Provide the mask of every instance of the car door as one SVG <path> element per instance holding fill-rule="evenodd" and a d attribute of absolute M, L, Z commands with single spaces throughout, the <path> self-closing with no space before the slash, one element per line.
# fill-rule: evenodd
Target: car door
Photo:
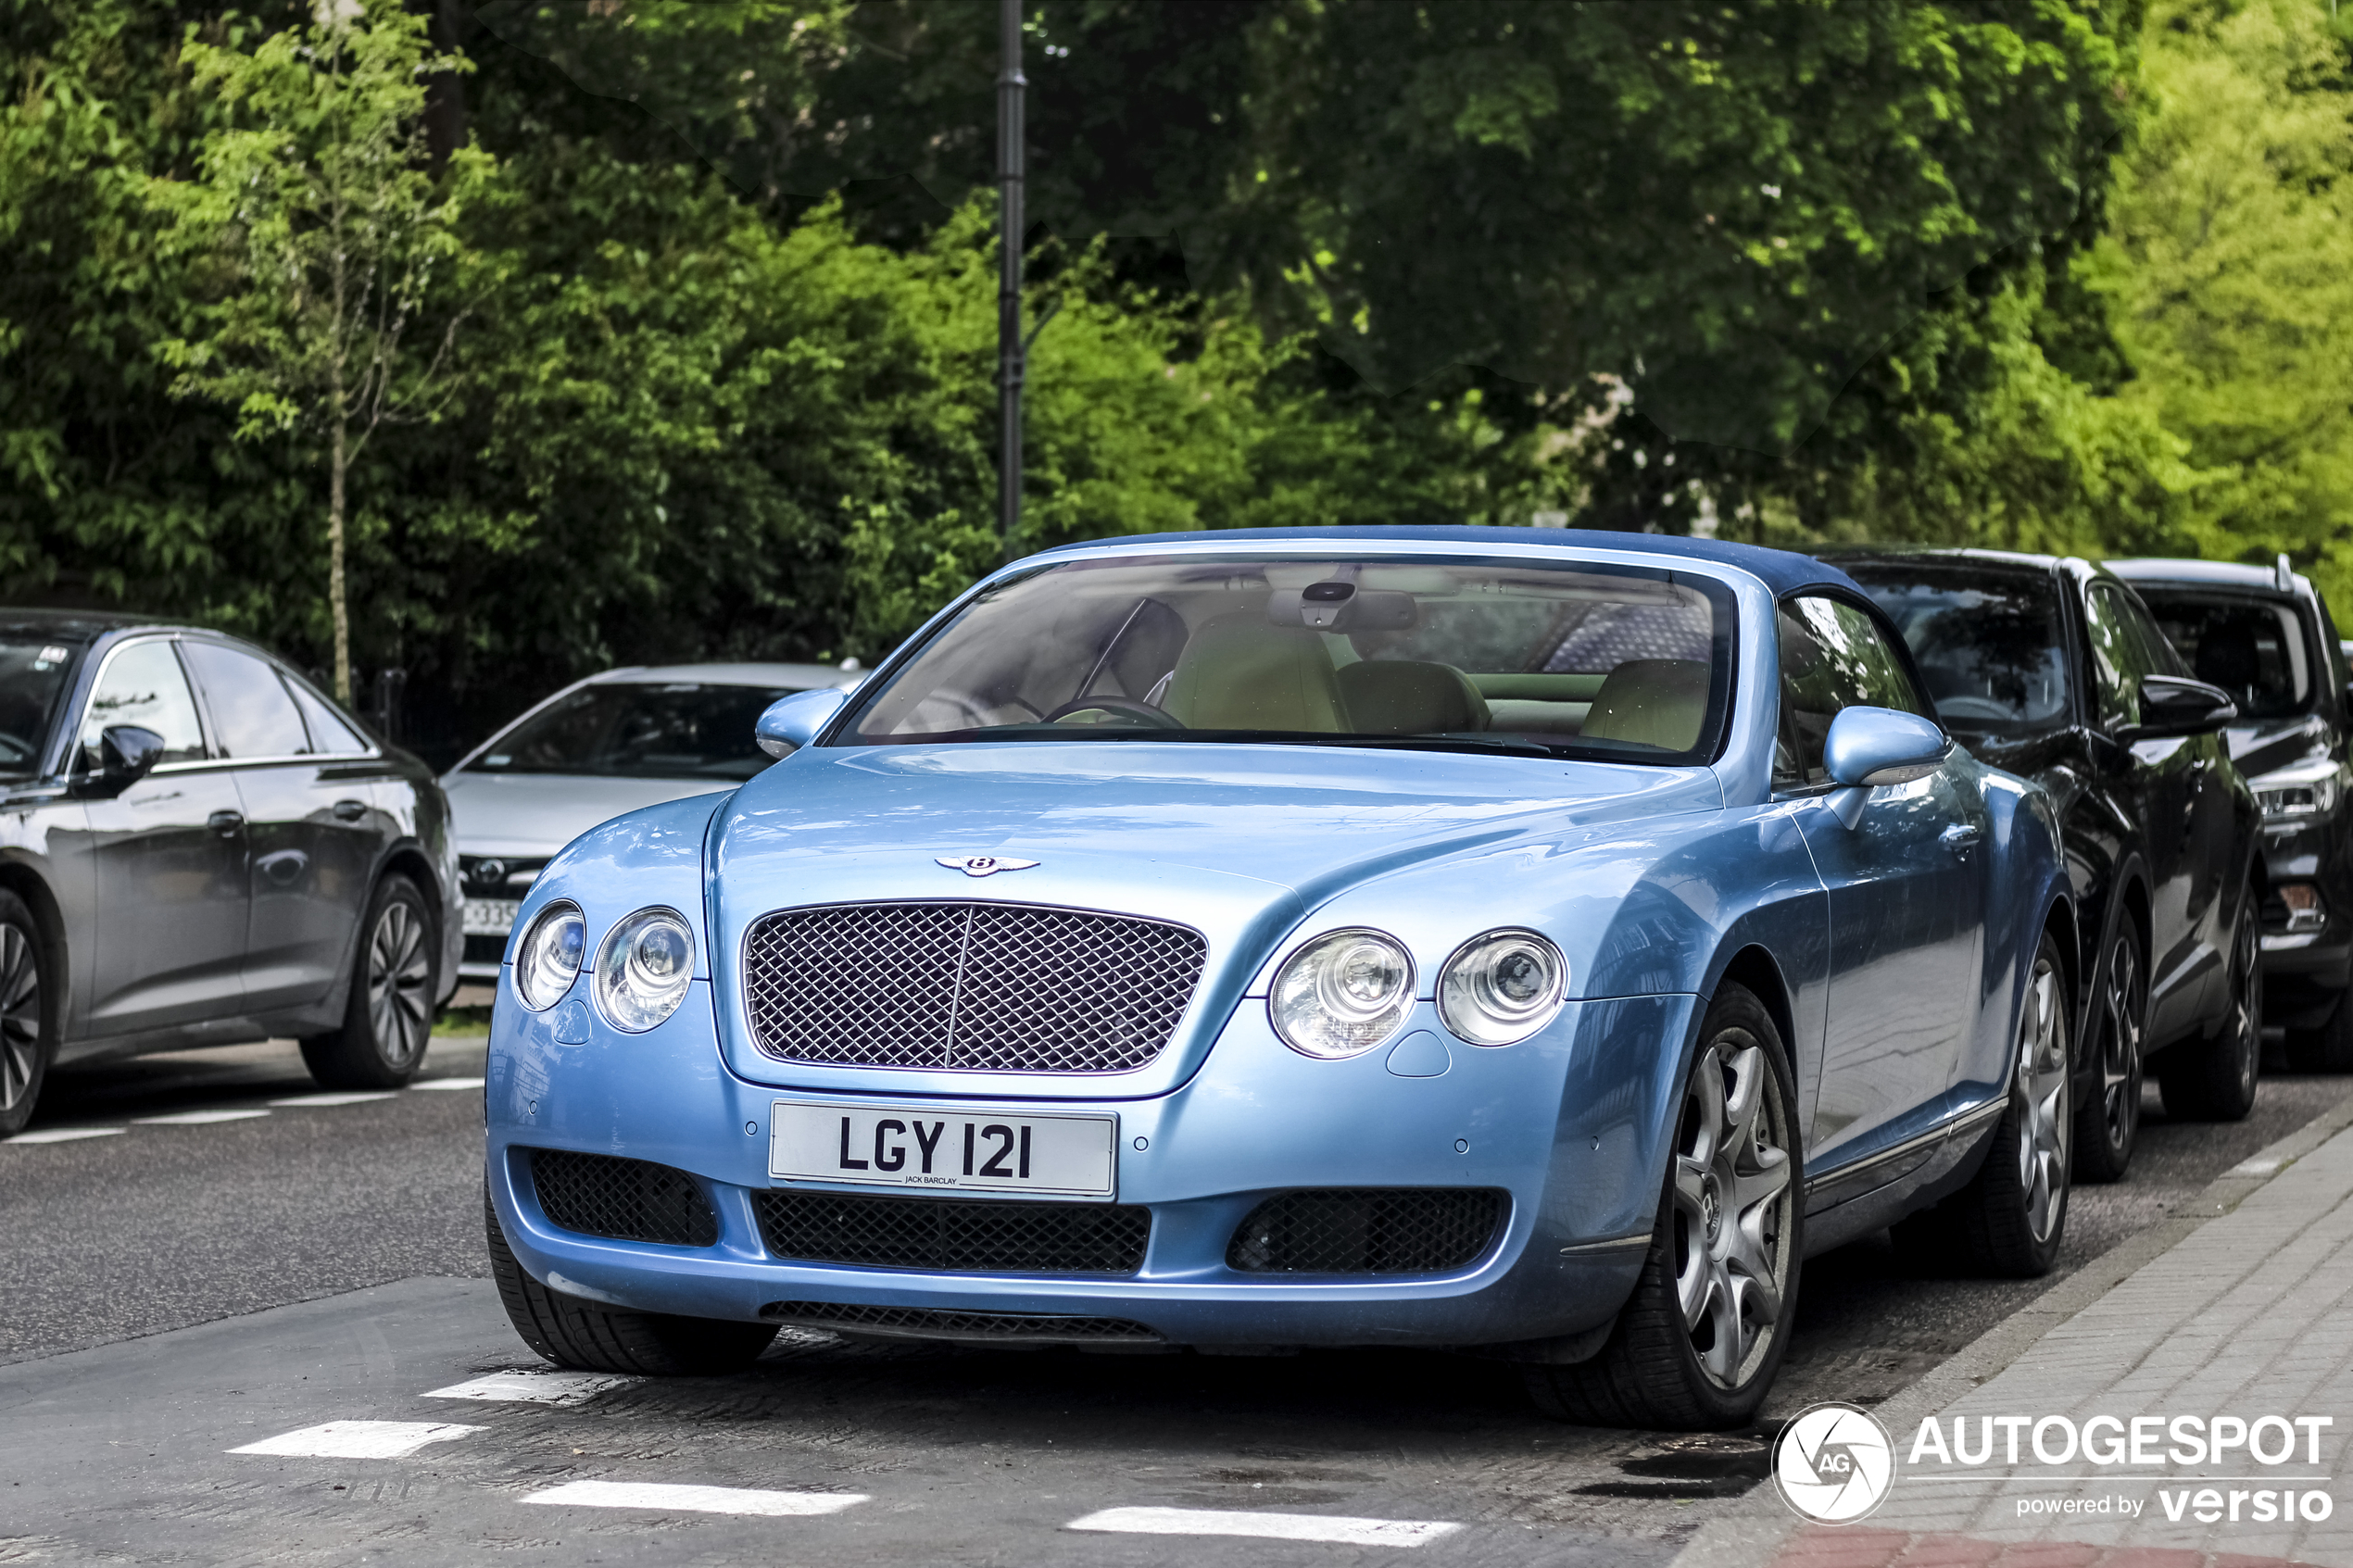
<path fill-rule="evenodd" d="M 219 745 L 233 763 L 250 847 L 250 907 L 246 928 L 244 980 L 249 1010 L 260 1012 L 317 1001 L 333 984 L 351 950 L 375 859 L 379 827 L 367 767 L 318 755 L 300 705 L 278 670 L 257 654 L 226 643 L 190 636 L 181 645 L 196 677 Z"/>
<path fill-rule="evenodd" d="M 2104 785 L 2136 826 L 2147 873 L 2150 913 L 2150 990 L 2148 1035 L 2152 1045 L 2170 1042 L 2196 1025 L 2201 1014 L 2206 972 L 2216 961 L 2214 952 L 2198 939 L 2208 897 L 2197 886 L 2199 806 L 2207 771 L 2197 737 L 2133 738 L 2140 718 L 2140 681 L 2149 674 L 2172 673 L 2177 665 L 2153 623 L 2144 632 L 2141 607 L 2117 583 L 2094 581 L 2085 591 L 2085 621 L 2092 659 L 2096 723 L 2107 743 L 2098 748 Z"/>
<path fill-rule="evenodd" d="M 1850 819 L 1821 759 L 1830 724 L 1847 705 L 1879 706 L 1933 716 L 1880 621 L 1841 598 L 1808 595 L 1785 601 L 1780 615 L 1784 738 L 1776 785 L 1818 798 L 1799 822 L 1827 891 L 1831 960 L 1825 1044 L 1807 1165 L 1832 1170 L 1860 1160 L 1869 1167 L 1869 1185 L 1897 1178 L 1928 1157 L 1980 1006 L 1983 875 L 1990 815 L 1962 753 L 1923 780 L 1871 789 Z M 1853 1197 L 1843 1184 L 1831 1184 L 1825 1196 Z"/>
<path fill-rule="evenodd" d="M 173 638 L 155 635 L 118 646 L 106 654 L 79 732 L 76 769 L 85 776 L 97 771 L 102 733 L 111 725 L 134 725 L 156 732 L 166 743 L 162 759 L 151 771 L 114 797 L 90 799 L 86 806 L 93 873 L 93 928 L 72 956 L 88 975 L 86 1033 L 100 1037 L 240 1015 L 245 1010 L 241 978 L 247 916 L 247 847 L 241 799 L 229 768 L 209 755 L 195 698 Z"/>

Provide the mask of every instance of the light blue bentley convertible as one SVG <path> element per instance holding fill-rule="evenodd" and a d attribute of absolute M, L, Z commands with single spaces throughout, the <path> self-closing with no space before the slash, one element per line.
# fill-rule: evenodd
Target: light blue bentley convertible
<path fill-rule="evenodd" d="M 1451 1346 L 1516 1360 L 1553 1413 L 1605 1424 L 1704 1428 L 1752 1419 L 1785 1348 L 1804 1257 L 1892 1224 L 1991 1272 L 2039 1273 L 2058 1248 L 2068 1197 L 2073 920 L 2046 798 L 1956 748 L 1933 721 L 1901 638 L 1835 567 L 1754 547 L 1628 534 L 1446 527 L 1191 533 L 1065 547 L 1003 568 L 942 611 L 860 688 L 788 696 L 759 721 L 780 762 L 737 790 L 640 809 L 576 839 L 533 884 L 501 972 L 486 1089 L 490 1248 L 506 1303 L 525 1341 L 560 1365 L 647 1373 L 715 1372 L 749 1363 L 782 1325 L 979 1344 L 1228 1352 L 1318 1346 Z"/>

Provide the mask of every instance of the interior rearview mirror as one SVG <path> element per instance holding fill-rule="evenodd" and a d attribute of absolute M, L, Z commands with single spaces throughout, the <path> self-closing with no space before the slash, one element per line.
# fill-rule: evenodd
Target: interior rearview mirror
<path fill-rule="evenodd" d="M 799 692 L 777 700 L 762 712 L 755 726 L 755 738 L 760 749 L 771 757 L 782 758 L 813 739 L 848 702 L 849 693 L 836 687 Z"/>
<path fill-rule="evenodd" d="M 2223 688 L 2183 677 L 2150 675 L 2140 683 L 2141 722 L 2131 729 L 2130 739 L 2173 737 L 2214 733 L 2239 716 L 2235 702 Z"/>

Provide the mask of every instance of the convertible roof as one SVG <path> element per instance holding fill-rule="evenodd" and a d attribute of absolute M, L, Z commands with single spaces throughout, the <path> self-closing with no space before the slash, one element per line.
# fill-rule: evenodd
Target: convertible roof
<path fill-rule="evenodd" d="M 1859 594 L 1856 584 L 1840 569 L 1806 556 L 1756 546 L 1688 536 L 1623 532 L 1508 526 L 1418 525 L 1225 530 L 1120 536 L 1058 546 L 1039 553 L 1041 557 L 1105 545 L 1139 546 L 1281 540 L 1319 544 L 1345 549 L 1351 541 L 1373 540 L 1478 546 L 1501 543 L 1619 551 L 1656 556 L 1669 568 L 1675 560 L 1699 560 L 1733 567 L 1759 578 L 1778 596 L 1809 586 L 1831 586 Z"/>

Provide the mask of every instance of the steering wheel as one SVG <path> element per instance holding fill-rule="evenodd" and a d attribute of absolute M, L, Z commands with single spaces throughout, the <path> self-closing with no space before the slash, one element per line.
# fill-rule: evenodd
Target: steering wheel
<path fill-rule="evenodd" d="M 1997 699 L 1973 696 L 1959 696 L 1938 700 L 1934 705 L 1940 717 L 1954 719 L 1976 719 L 1994 721 L 2011 720 L 2018 716 L 2014 710 Z"/>
<path fill-rule="evenodd" d="M 1044 716 L 1043 722 L 1056 722 L 1070 715 L 1087 711 L 1101 711 L 1135 719 L 1151 727 L 1168 730 L 1182 730 L 1187 727 L 1183 722 L 1163 709 L 1140 701 L 1116 697 L 1084 697 L 1066 702 Z"/>

